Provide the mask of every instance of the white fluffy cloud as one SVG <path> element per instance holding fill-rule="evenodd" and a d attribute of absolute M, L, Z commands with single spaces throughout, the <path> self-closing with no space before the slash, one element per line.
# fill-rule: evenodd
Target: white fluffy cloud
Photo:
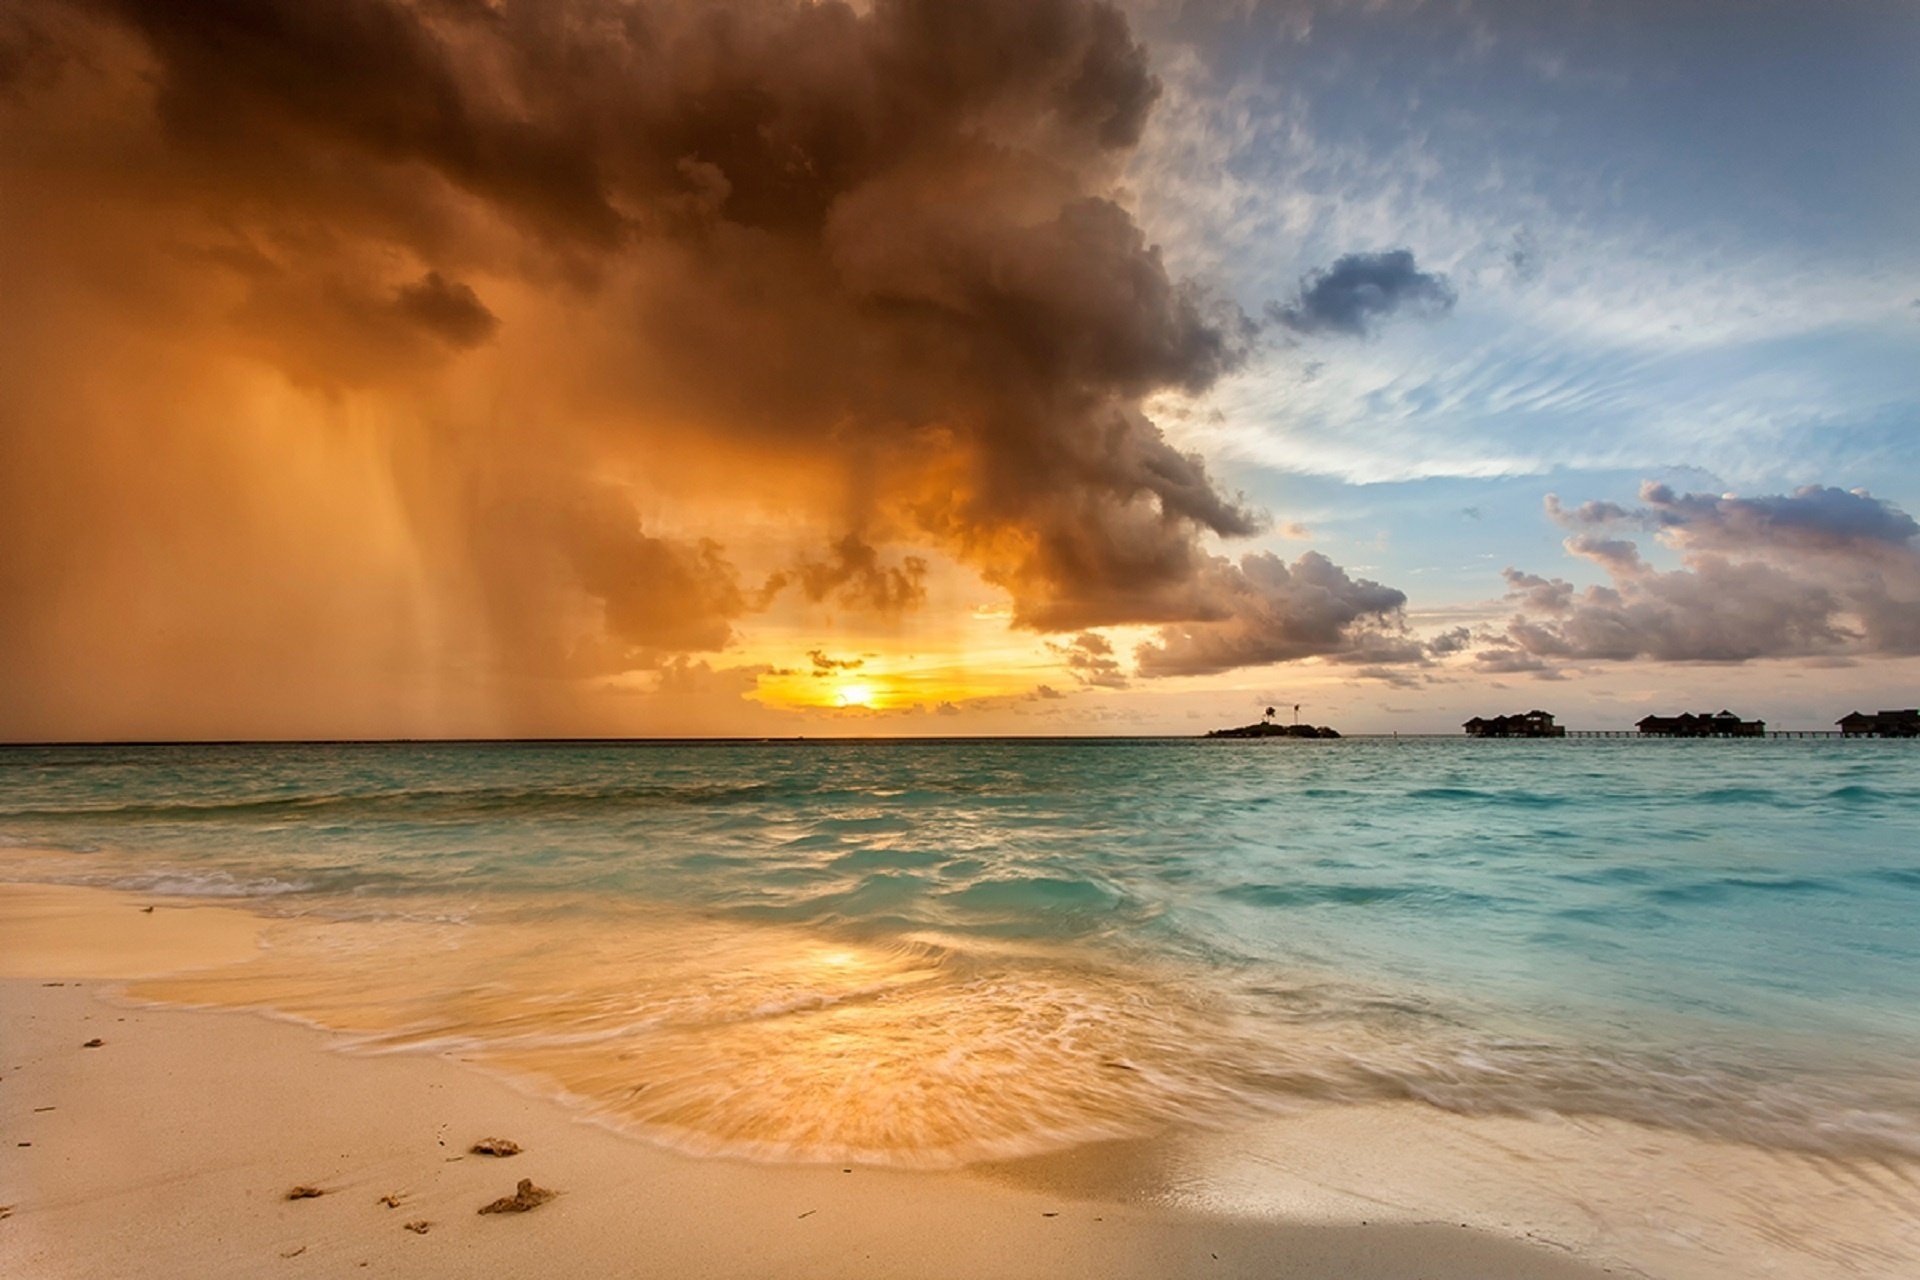
<path fill-rule="evenodd" d="M 1838 654 L 1920 654 L 1920 524 L 1897 506 L 1863 491 L 1809 485 L 1790 494 L 1744 497 L 1679 492 L 1649 482 L 1636 508 L 1600 501 L 1569 508 L 1550 495 L 1547 512 L 1573 531 L 1565 547 L 1604 570 L 1609 584 L 1577 588 L 1569 582 L 1509 568 L 1505 574 L 1516 611 L 1501 633 L 1475 658 L 1488 671 L 1542 670 L 1562 661 L 1745 661 L 1762 658 Z M 1682 567 L 1665 572 L 1646 562 L 1637 542 L 1609 534 L 1643 529 L 1680 556 Z"/>

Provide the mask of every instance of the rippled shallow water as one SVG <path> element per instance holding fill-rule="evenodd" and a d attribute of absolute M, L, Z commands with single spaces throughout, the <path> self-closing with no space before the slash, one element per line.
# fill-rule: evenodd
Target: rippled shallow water
<path fill-rule="evenodd" d="M 1769 1150 L 1880 1159 L 1920 1156 L 1920 746 L 1898 742 L 1025 741 L 866 743 L 70 748 L 0 749 L 0 838 L 15 847 L 3 874 L 242 900 L 279 918 L 257 963 L 146 985 L 155 998 L 272 1008 L 354 1033 L 368 1050 L 457 1047 L 659 1139 L 704 1152 L 939 1165 L 1014 1155 L 1318 1103 L 1414 1100 L 1457 1113 L 1614 1118 Z"/>

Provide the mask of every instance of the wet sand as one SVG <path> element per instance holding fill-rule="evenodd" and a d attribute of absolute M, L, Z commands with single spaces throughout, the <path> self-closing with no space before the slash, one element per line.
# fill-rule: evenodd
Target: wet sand
<path fill-rule="evenodd" d="M 770 1165 L 682 1156 L 609 1130 L 451 1058 L 421 1054 L 356 1056 L 330 1051 L 328 1033 L 258 1016 L 132 1005 L 117 994 L 116 982 L 238 959 L 264 923 L 244 912 L 79 888 L 0 885 L 0 1275 L 47 1277 L 334 1275 L 943 1276 L 1509 1277 L 1544 1280 L 1604 1274 L 1553 1246 L 1451 1223 L 1421 1222 L 1386 1207 L 1365 1219 L 1365 1196 L 1330 1195 L 1322 1211 L 1293 1218 L 1171 1206 L 1086 1176 L 1101 1151 L 1084 1152 L 1071 1176 L 1049 1177 L 1042 1166 L 974 1172 L 911 1172 L 855 1166 Z M 559 1194 L 525 1213 L 479 1214 L 525 1179 Z M 481 1137 L 508 1137 L 524 1149 L 508 1159 L 469 1153 Z M 289 1200 L 298 1185 L 323 1194 Z"/>

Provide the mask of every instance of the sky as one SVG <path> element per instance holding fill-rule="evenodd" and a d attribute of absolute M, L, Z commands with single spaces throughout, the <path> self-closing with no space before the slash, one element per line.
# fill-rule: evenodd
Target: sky
<path fill-rule="evenodd" d="M 1265 706 L 1349 732 L 1454 732 L 1465 718 L 1545 707 L 1574 728 L 1623 729 L 1644 713 L 1725 707 L 1795 729 L 1920 700 L 1920 138 L 1920 6 L 1896 0 L 1324 0 L 882 0 L 854 5 L 743 0 L 0 0 L 0 739 L 1187 733 L 1256 719 Z"/>

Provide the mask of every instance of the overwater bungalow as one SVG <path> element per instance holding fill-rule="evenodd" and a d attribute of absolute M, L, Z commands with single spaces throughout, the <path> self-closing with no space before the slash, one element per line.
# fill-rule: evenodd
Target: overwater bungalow
<path fill-rule="evenodd" d="M 1765 736 L 1765 722 L 1760 720 L 1744 720 L 1728 709 L 1715 713 L 1683 713 L 1677 716 L 1648 715 L 1637 722 L 1636 726 L 1641 735 L 1682 737 Z"/>
<path fill-rule="evenodd" d="M 1488 718 L 1477 716 L 1462 724 L 1466 734 L 1476 737 L 1565 737 L 1566 728 L 1556 725 L 1554 715 L 1538 709 L 1523 714 L 1504 715 Z"/>
<path fill-rule="evenodd" d="M 1920 737 L 1920 709 L 1884 710 L 1871 714 L 1853 711 L 1836 723 L 1845 737 Z"/>

